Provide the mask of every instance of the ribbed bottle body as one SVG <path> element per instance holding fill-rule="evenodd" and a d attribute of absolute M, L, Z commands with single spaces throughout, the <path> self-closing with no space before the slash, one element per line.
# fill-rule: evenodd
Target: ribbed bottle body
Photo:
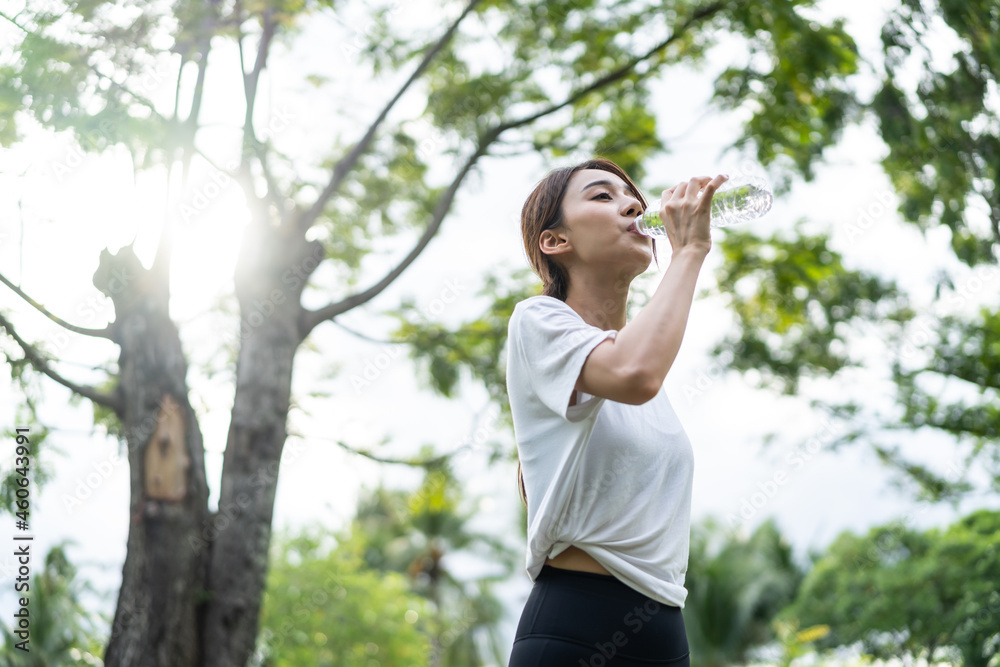
<path fill-rule="evenodd" d="M 773 198 L 770 188 L 765 180 L 755 177 L 741 177 L 725 181 L 713 195 L 710 226 L 714 228 L 727 226 L 758 218 L 770 210 Z M 640 233 L 650 236 L 666 236 L 663 222 L 659 215 L 660 201 L 651 206 L 640 216 L 636 219 L 636 227 Z"/>

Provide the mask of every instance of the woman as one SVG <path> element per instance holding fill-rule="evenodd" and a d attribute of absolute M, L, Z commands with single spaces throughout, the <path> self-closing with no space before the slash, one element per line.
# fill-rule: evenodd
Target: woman
<path fill-rule="evenodd" d="M 645 271 L 656 252 L 652 238 L 636 233 L 633 222 L 647 204 L 625 172 L 609 160 L 593 160 L 549 173 L 530 194 L 522 210 L 522 234 L 529 262 L 544 284 L 543 293 L 516 304 L 508 328 L 507 383 L 519 458 L 519 484 L 528 512 L 527 573 L 534 584 L 518 624 L 508 667 L 689 666 L 688 644 L 681 610 L 687 594 L 683 584 L 687 568 L 693 451 L 662 386 L 681 343 L 699 271 L 711 246 L 709 227 L 711 198 L 727 176 L 693 178 L 663 192 L 660 210 L 672 251 L 671 261 L 650 301 L 630 323 L 625 320 L 630 281 Z"/>

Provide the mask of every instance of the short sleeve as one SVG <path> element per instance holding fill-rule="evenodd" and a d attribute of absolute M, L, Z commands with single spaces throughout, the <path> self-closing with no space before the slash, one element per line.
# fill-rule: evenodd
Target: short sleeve
<path fill-rule="evenodd" d="M 553 298 L 539 298 L 523 302 L 512 316 L 510 338 L 523 362 L 531 388 L 543 404 L 555 413 L 570 421 L 578 421 L 590 415 L 604 399 L 594 396 L 573 406 L 568 405 L 586 358 L 592 350 L 603 341 L 618 335 L 616 330 L 604 330 L 588 324 L 567 305 Z"/>

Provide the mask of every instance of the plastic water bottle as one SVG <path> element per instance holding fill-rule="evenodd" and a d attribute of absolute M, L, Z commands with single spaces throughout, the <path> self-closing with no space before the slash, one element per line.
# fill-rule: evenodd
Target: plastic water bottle
<path fill-rule="evenodd" d="M 752 176 L 744 176 L 730 179 L 723 183 L 713 194 L 710 226 L 714 228 L 728 226 L 760 217 L 770 210 L 773 198 L 769 185 L 764 179 Z M 651 206 L 640 216 L 636 219 L 636 230 L 647 236 L 666 236 L 664 224 L 659 214 L 661 203 Z M 702 196 L 701 190 L 697 196 Z"/>

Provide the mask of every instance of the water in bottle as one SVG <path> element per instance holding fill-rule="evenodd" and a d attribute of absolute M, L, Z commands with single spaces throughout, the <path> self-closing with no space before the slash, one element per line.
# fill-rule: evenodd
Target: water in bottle
<path fill-rule="evenodd" d="M 712 199 L 711 220 L 709 225 L 713 228 L 727 226 L 760 217 L 769 211 L 773 200 L 772 192 L 764 179 L 752 176 L 745 176 L 727 180 L 716 191 Z M 636 219 L 636 227 L 639 232 L 648 236 L 666 236 L 664 225 L 659 213 L 661 203 L 657 202 Z M 703 195 L 700 190 L 697 196 Z"/>

